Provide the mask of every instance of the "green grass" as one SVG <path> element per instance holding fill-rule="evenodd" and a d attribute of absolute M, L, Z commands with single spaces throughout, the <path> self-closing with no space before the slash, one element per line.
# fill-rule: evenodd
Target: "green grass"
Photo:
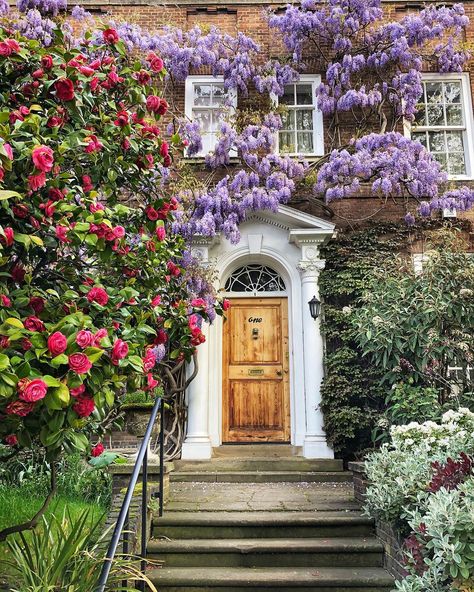
<path fill-rule="evenodd" d="M 30 492 L 24 492 L 21 488 L 5 487 L 0 487 L 0 529 L 27 521 L 32 518 L 41 506 L 45 499 L 32 497 Z M 74 518 L 88 508 L 90 513 L 89 519 L 91 524 L 97 521 L 105 512 L 105 508 L 98 504 L 82 501 L 58 494 L 51 503 L 46 513 L 46 517 L 54 513 L 58 518 L 62 517 L 66 507 Z M 5 542 L 0 544 L 0 585 L 7 580 L 10 572 L 9 567 L 5 562 L 10 559 L 9 551 Z"/>

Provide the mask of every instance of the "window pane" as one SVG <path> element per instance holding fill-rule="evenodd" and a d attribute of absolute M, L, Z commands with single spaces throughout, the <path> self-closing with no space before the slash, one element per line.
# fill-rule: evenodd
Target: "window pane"
<path fill-rule="evenodd" d="M 453 175 L 461 175 L 466 173 L 466 170 L 464 157 L 464 153 L 448 153 L 448 172 Z"/>
<path fill-rule="evenodd" d="M 295 86 L 296 85 L 293 84 L 289 85 L 285 85 L 284 89 L 284 93 L 282 97 L 280 98 L 279 102 L 282 104 L 290 105 L 294 105 L 295 103 Z"/>
<path fill-rule="evenodd" d="M 444 121 L 443 104 L 427 104 L 427 124 L 430 126 L 440 126 L 444 125 Z"/>
<path fill-rule="evenodd" d="M 289 130 L 294 130 L 295 128 L 295 112 L 293 109 L 281 114 L 282 124 L 282 129 Z"/>
<path fill-rule="evenodd" d="M 446 107 L 447 125 L 463 125 L 463 120 L 462 109 L 461 105 L 447 105 Z"/>
<path fill-rule="evenodd" d="M 295 153 L 296 151 L 295 140 L 295 136 L 294 132 L 279 132 L 279 148 L 280 152 L 285 153 Z"/>
<path fill-rule="evenodd" d="M 426 132 L 418 132 L 417 134 L 415 131 L 412 135 L 413 140 L 420 142 L 426 149 L 428 149 L 427 144 L 427 139 Z"/>
<path fill-rule="evenodd" d="M 446 136 L 447 144 L 447 152 L 464 152 L 463 139 L 463 135 L 461 131 L 457 132 L 447 132 Z"/>
<path fill-rule="evenodd" d="M 441 82 L 427 82 L 426 85 L 426 91 L 427 103 L 432 104 L 443 104 L 443 86 Z"/>
<path fill-rule="evenodd" d="M 194 84 L 194 105 L 199 106 L 206 106 L 210 105 L 211 101 L 211 85 L 205 84 Z"/>
<path fill-rule="evenodd" d="M 219 130 L 221 123 L 225 118 L 225 111 L 221 110 L 213 109 L 211 112 L 212 120 L 211 127 L 212 131 L 219 131 Z"/>
<path fill-rule="evenodd" d="M 298 153 L 314 153 L 313 144 L 313 132 L 298 132 L 297 137 L 297 141 L 298 145 L 297 150 Z"/>
<path fill-rule="evenodd" d="M 308 131 L 313 129 L 313 114 L 312 110 L 296 110 L 296 128 L 299 130 L 303 130 Z"/>
<path fill-rule="evenodd" d="M 446 152 L 445 141 L 445 137 L 444 132 L 429 132 L 429 148 L 431 152 Z"/>
<path fill-rule="evenodd" d="M 421 104 L 417 105 L 417 112 L 415 115 L 415 121 L 416 125 L 422 126 L 426 125 L 427 120 L 426 111 L 426 105 L 424 104 Z"/>
<path fill-rule="evenodd" d="M 454 103 L 461 104 L 461 83 L 455 82 L 445 83 L 445 99 L 446 103 Z"/>
<path fill-rule="evenodd" d="M 200 129 L 202 133 L 206 133 L 212 131 L 212 119 L 210 110 L 193 110 L 193 119 L 199 123 Z"/>
<path fill-rule="evenodd" d="M 227 93 L 224 87 L 224 84 L 215 84 L 212 86 L 213 90 L 213 97 L 212 104 L 215 105 L 222 105 L 225 101 L 227 97 Z"/>
<path fill-rule="evenodd" d="M 433 156 L 439 163 L 441 166 L 442 170 L 447 171 L 447 161 L 446 154 L 444 153 L 434 153 Z"/>
<path fill-rule="evenodd" d="M 296 103 L 299 105 L 312 105 L 313 103 L 312 88 L 312 84 L 296 84 Z"/>

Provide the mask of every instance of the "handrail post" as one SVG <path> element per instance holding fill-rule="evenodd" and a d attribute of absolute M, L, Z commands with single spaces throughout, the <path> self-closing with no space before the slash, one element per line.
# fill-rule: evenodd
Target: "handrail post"
<path fill-rule="evenodd" d="M 160 421 L 159 444 L 159 506 L 159 517 L 163 516 L 164 492 L 164 424 L 165 426 L 164 419 L 165 407 L 162 403 L 161 410 Z"/>
<path fill-rule="evenodd" d="M 148 445 L 143 459 L 142 472 L 142 485 L 141 508 L 141 560 L 140 564 L 142 573 L 144 573 L 146 568 L 147 538 L 147 510 L 148 468 L 147 464 L 148 460 Z M 138 584 L 140 584 L 139 589 L 144 592 L 145 590 L 145 582 L 143 581 Z"/>

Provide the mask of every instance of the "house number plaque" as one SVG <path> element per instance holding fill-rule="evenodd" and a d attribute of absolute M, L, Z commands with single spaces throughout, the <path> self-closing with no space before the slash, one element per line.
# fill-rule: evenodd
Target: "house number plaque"
<path fill-rule="evenodd" d="M 250 376 L 259 376 L 264 374 L 264 370 L 262 369 L 250 369 L 249 368 L 248 373 Z"/>

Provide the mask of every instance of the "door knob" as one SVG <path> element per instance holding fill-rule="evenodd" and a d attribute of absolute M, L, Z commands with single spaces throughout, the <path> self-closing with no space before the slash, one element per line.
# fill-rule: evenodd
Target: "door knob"
<path fill-rule="evenodd" d="M 282 376 L 282 372 L 281 370 L 277 370 L 276 373 L 278 376 Z"/>

